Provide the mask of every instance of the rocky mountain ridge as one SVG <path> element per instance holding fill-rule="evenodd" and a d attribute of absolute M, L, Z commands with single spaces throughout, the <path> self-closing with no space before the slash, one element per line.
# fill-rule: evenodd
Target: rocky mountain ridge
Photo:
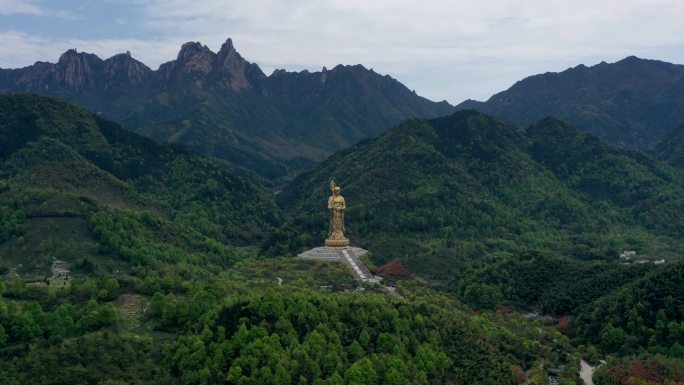
<path fill-rule="evenodd" d="M 402 120 L 412 117 L 435 117 L 453 112 L 453 107 L 446 102 L 435 103 L 419 96 L 391 77 L 381 75 L 360 65 L 339 65 L 329 70 L 292 72 L 277 70 L 267 77 L 258 65 L 242 58 L 229 38 L 216 53 L 198 42 L 185 43 L 176 58 L 153 70 L 126 53 L 103 60 L 92 54 L 70 50 L 64 53 L 57 63 L 40 62 L 25 68 L 0 71 L 0 93 L 32 93 L 66 98 L 121 124 L 126 128 L 159 141 L 185 145 L 204 154 L 219 158 L 254 172 L 269 180 L 291 176 L 339 150 L 366 138 L 375 136 Z"/>
<path fill-rule="evenodd" d="M 661 139 L 673 128 L 684 122 L 684 66 L 656 60 L 649 60 L 631 56 L 614 63 L 602 62 L 593 66 L 580 65 L 557 73 L 549 72 L 528 77 L 517 82 L 507 90 L 497 93 L 485 102 L 468 100 L 458 105 L 456 109 L 476 109 L 485 113 L 506 118 L 519 125 L 529 125 L 543 118 L 550 116 L 567 121 L 582 131 L 594 134 L 612 143 L 632 147 L 645 148 Z"/>
<path fill-rule="evenodd" d="M 214 78 L 223 80 L 225 85 L 236 91 L 252 87 L 250 81 L 255 82 L 267 77 L 257 65 L 246 61 L 235 49 L 231 39 L 228 39 L 217 53 L 212 52 L 207 46 L 197 42 L 188 42 L 182 46 L 176 59 L 162 64 L 156 72 L 131 56 L 130 52 L 118 54 L 103 60 L 96 55 L 71 49 L 62 54 L 57 63 L 39 62 L 25 68 L 6 70 L 2 90 L 7 91 L 23 90 L 39 92 L 54 87 L 62 87 L 69 90 L 77 91 L 100 88 L 109 89 L 139 86 L 150 81 L 174 81 L 193 80 L 212 74 Z"/>

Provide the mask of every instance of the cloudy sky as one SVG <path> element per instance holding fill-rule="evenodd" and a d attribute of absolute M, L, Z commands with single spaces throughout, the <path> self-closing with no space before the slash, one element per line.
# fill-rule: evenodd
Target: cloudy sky
<path fill-rule="evenodd" d="M 630 55 L 684 64 L 684 0 L 469 0 L 171 0 L 0 0 L 0 68 L 24 67 L 40 60 L 55 62 L 64 50 L 71 48 L 94 53 L 104 58 L 126 51 L 152 68 L 175 57 L 182 42 L 199 41 L 216 51 L 229 36 L 246 60 L 258 63 L 267 74 L 277 68 L 318 71 L 323 66 L 360 63 L 380 73 L 389 74 L 420 94 L 434 100 L 447 100 L 454 104 L 468 98 L 483 100 L 526 76 L 549 71 L 560 71 L 578 64 L 592 65 L 602 61 L 613 62 Z"/>

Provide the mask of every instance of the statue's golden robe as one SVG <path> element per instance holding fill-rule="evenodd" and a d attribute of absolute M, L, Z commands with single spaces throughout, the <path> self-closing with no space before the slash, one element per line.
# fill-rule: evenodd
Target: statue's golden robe
<path fill-rule="evenodd" d="M 344 215 L 346 207 L 345 199 L 340 194 L 340 188 L 336 186 L 331 182 L 332 194 L 328 200 L 328 207 L 330 215 L 330 219 L 328 236 L 326 240 L 325 245 L 329 247 L 347 247 L 349 244 L 349 240 L 344 235 Z"/>

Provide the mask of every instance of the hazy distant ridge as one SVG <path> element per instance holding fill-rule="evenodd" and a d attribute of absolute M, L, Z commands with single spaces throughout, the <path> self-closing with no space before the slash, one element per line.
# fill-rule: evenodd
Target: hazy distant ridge
<path fill-rule="evenodd" d="M 614 63 L 602 63 L 589 67 L 582 65 L 557 73 L 548 73 L 531 76 L 519 81 L 507 90 L 494 95 L 486 102 L 468 100 L 458 105 L 456 109 L 475 109 L 490 114 L 507 118 L 518 124 L 527 125 L 549 116 L 566 120 L 582 131 L 595 134 L 611 142 L 642 148 L 663 138 L 667 132 L 684 122 L 684 66 L 655 60 L 648 60 L 631 56 Z"/>

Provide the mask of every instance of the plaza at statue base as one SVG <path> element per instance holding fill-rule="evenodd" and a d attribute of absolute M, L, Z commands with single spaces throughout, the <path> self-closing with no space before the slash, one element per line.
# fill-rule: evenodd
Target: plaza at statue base
<path fill-rule="evenodd" d="M 340 195 L 341 191 L 340 187 L 335 185 L 334 181 L 331 181 L 331 195 L 328 201 L 328 208 L 330 215 L 328 236 L 326 239 L 324 247 L 317 247 L 304 252 L 298 255 L 298 258 L 334 262 L 342 262 L 348 264 L 351 268 L 356 278 L 364 282 L 377 283 L 382 279 L 372 275 L 365 265 L 359 258 L 369 251 L 358 247 L 351 247 L 349 241 L 344 235 L 344 217 L 346 206 L 344 198 Z"/>
<path fill-rule="evenodd" d="M 379 282 L 382 278 L 374 276 L 367 268 L 363 262 L 358 258 L 369 251 L 356 247 L 335 248 L 329 247 L 316 247 L 298 255 L 298 258 L 313 260 L 318 260 L 330 262 L 342 262 L 347 264 L 352 268 L 355 278 L 364 282 L 375 283 Z"/>

